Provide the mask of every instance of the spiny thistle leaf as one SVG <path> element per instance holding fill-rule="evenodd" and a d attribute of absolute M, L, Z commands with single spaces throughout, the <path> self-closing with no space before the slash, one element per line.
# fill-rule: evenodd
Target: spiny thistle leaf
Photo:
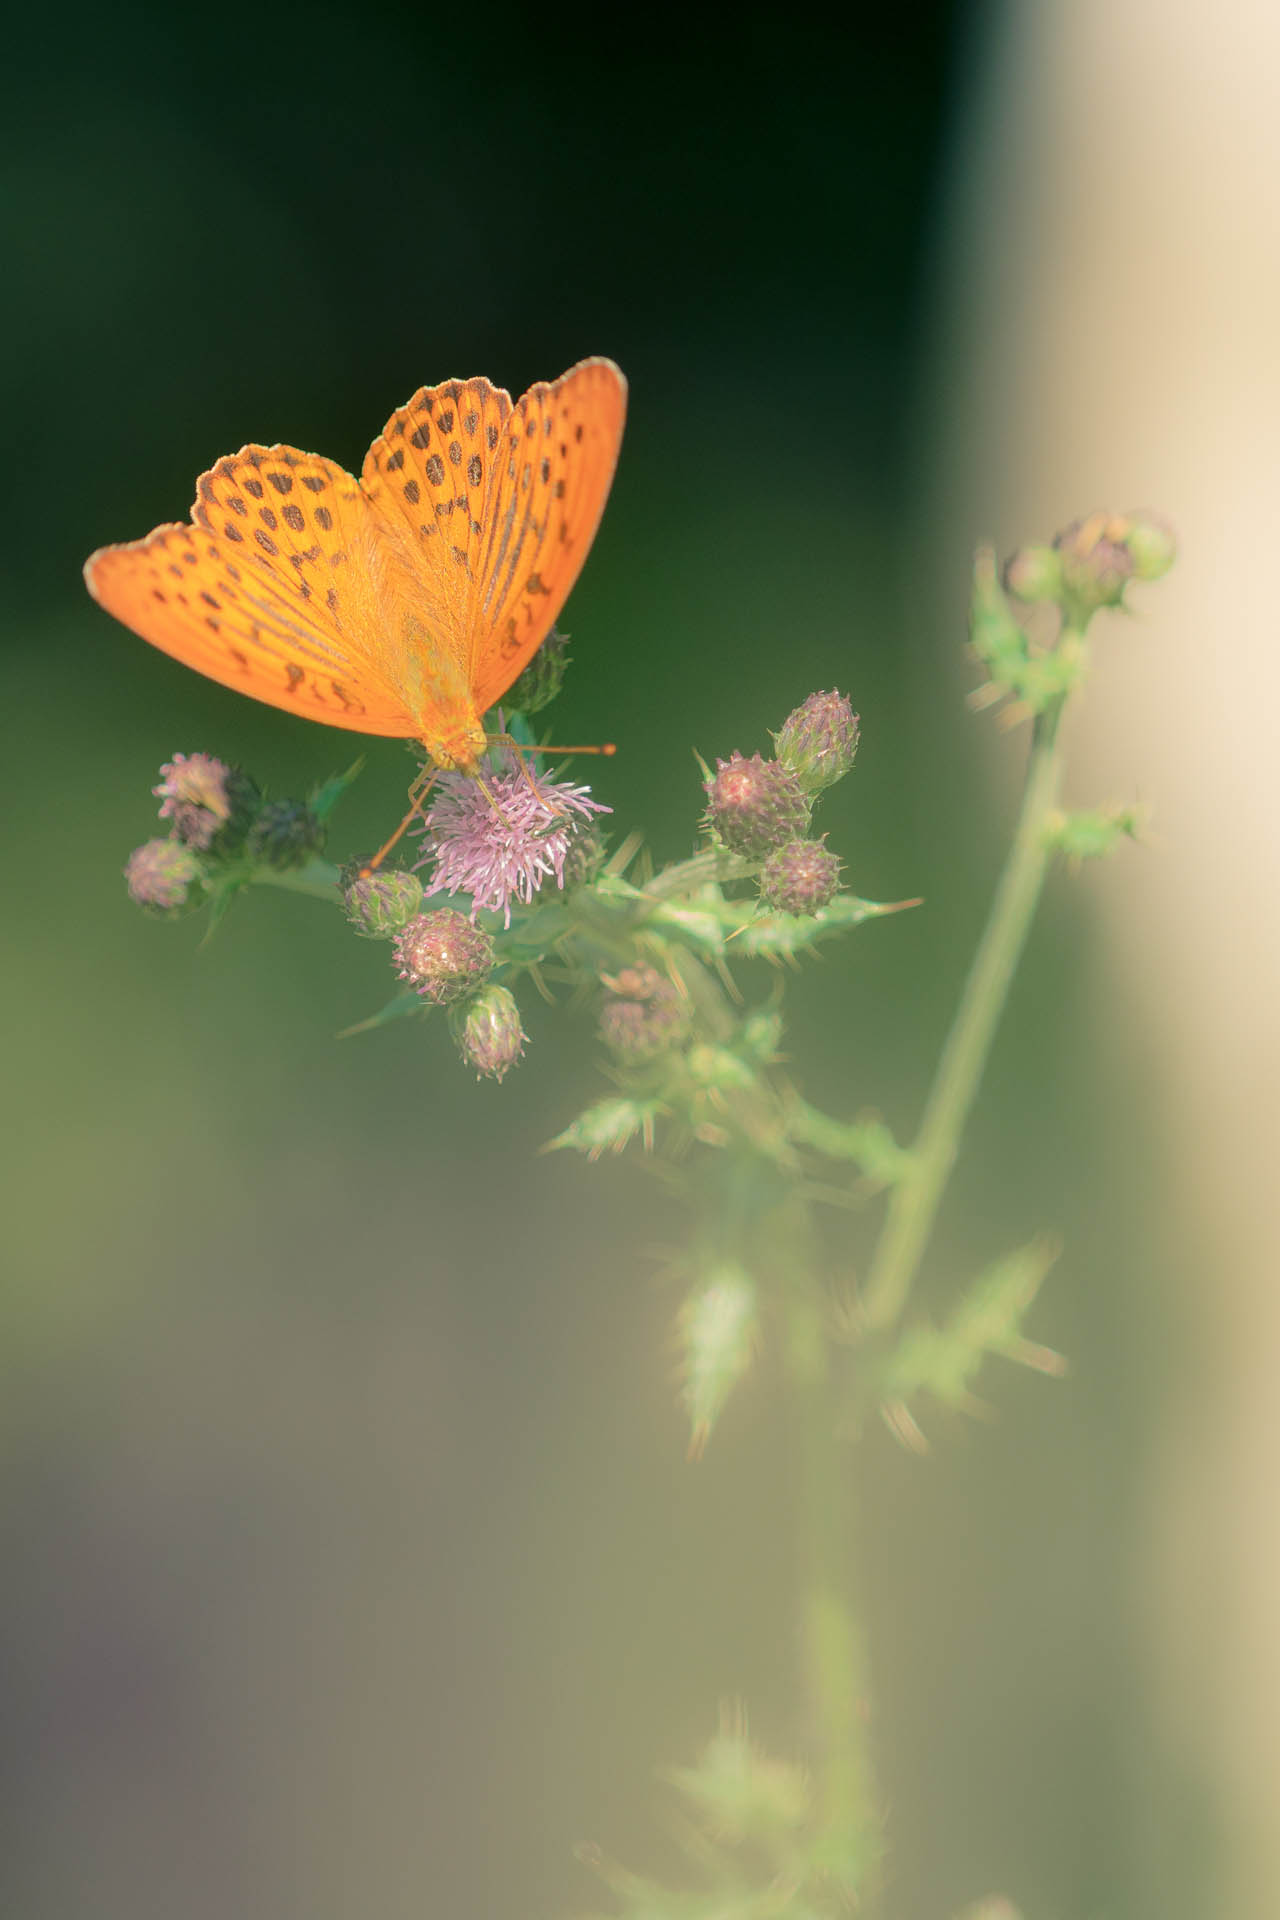
<path fill-rule="evenodd" d="M 684 1304 L 679 1315 L 678 1332 L 682 1356 L 682 1394 L 691 1422 L 689 1457 L 699 1458 L 731 1392 L 746 1373 L 757 1349 L 759 1332 L 756 1285 L 750 1274 L 737 1262 L 725 1260 L 708 1269 Z"/>
<path fill-rule="evenodd" d="M 1046 824 L 1046 842 L 1077 863 L 1085 859 L 1103 857 L 1112 853 L 1123 838 L 1137 839 L 1146 821 L 1146 810 L 1140 806 L 1113 806 L 1093 810 L 1055 813 Z"/>
<path fill-rule="evenodd" d="M 546 1144 L 543 1151 L 571 1148 L 593 1161 L 606 1152 L 620 1153 L 637 1135 L 642 1136 L 646 1149 L 652 1146 L 654 1123 L 662 1108 L 658 1101 L 625 1097 L 606 1099 L 588 1108 L 566 1130 Z"/>
<path fill-rule="evenodd" d="M 1065 1372 L 1065 1360 L 1052 1350 L 1024 1339 L 1021 1328 L 1026 1314 L 1058 1252 L 1055 1245 L 1039 1239 L 1001 1259 L 975 1282 L 941 1329 L 925 1322 L 907 1330 L 888 1360 L 879 1382 L 880 1399 L 889 1424 L 908 1444 L 924 1444 L 908 1404 L 915 1394 L 926 1393 L 944 1405 L 972 1413 L 981 1409 L 970 1389 L 986 1355 L 995 1354 L 1055 1376 Z"/>
<path fill-rule="evenodd" d="M 734 1845 L 751 1842 L 769 1846 L 800 1831 L 813 1814 L 809 1775 L 800 1766 L 771 1759 L 749 1739 L 745 1710 L 738 1703 L 722 1709 L 720 1730 L 704 1749 L 693 1768 L 667 1768 L 660 1776 L 690 1804 L 701 1826 L 712 1839 Z"/>
<path fill-rule="evenodd" d="M 729 953 L 784 958 L 812 950 L 820 941 L 850 930 L 871 919 L 879 918 L 921 905 L 918 899 L 886 903 L 866 901 L 849 894 L 838 894 L 829 905 L 814 915 L 796 916 L 778 912 L 763 912 L 739 925 Z M 727 912 L 743 915 L 741 903 L 726 903 Z"/>
<path fill-rule="evenodd" d="M 793 1091 L 787 1102 L 787 1133 L 794 1144 L 811 1146 L 829 1159 L 849 1161 L 858 1166 L 869 1182 L 878 1187 L 891 1184 L 901 1178 L 910 1161 L 910 1153 L 895 1141 L 889 1128 L 877 1117 L 869 1114 L 851 1123 L 840 1122 L 813 1108 Z"/>

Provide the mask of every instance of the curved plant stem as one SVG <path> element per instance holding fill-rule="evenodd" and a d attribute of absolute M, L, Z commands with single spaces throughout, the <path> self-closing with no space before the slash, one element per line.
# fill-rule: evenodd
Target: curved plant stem
<path fill-rule="evenodd" d="M 977 1091 L 1012 978 L 1037 907 L 1050 854 L 1045 825 L 1056 802 L 1062 763 L 1058 734 L 1063 702 L 1059 701 L 1036 718 L 1022 809 L 1014 839 L 941 1059 L 910 1161 L 894 1192 L 862 1298 L 862 1319 L 867 1330 L 887 1330 L 901 1314 L 932 1230 L 940 1200 L 956 1156 L 962 1129 Z"/>

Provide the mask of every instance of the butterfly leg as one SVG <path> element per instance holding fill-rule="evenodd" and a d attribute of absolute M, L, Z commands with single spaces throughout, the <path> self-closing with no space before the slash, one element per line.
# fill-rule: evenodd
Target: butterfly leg
<path fill-rule="evenodd" d="M 378 851 L 360 870 L 360 878 L 368 878 L 376 871 L 416 818 L 423 817 L 423 803 L 429 794 L 438 777 L 438 768 L 428 766 L 418 775 L 409 791 L 409 810 L 393 834 Z"/>

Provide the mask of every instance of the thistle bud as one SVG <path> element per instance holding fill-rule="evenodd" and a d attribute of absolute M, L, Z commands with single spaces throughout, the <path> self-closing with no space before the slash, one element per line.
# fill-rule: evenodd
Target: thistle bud
<path fill-rule="evenodd" d="M 841 863 L 826 847 L 823 840 L 798 839 L 776 850 L 765 861 L 759 877 L 759 890 L 762 903 L 768 908 L 794 915 L 813 915 L 828 905 L 838 889 Z"/>
<path fill-rule="evenodd" d="M 567 651 L 568 637 L 552 627 L 545 640 L 503 698 L 503 707 L 528 715 L 535 713 L 549 704 L 560 691 L 569 661 Z"/>
<path fill-rule="evenodd" d="M 478 1077 L 490 1077 L 500 1081 L 521 1056 L 526 1042 L 516 1001 L 506 987 L 492 983 L 451 1011 L 451 1024 L 464 1063 L 475 1067 Z"/>
<path fill-rule="evenodd" d="M 326 826 L 306 804 L 291 800 L 283 800 L 263 805 L 249 832 L 246 848 L 250 858 L 260 863 L 283 869 L 301 866 L 313 855 L 323 850 L 327 835 Z"/>
<path fill-rule="evenodd" d="M 704 785 L 708 796 L 707 820 L 727 849 L 748 858 L 760 858 L 806 832 L 811 807 L 798 778 L 777 760 L 764 761 L 758 753 L 747 759 L 735 750 L 728 761 L 718 760 L 716 775 Z"/>
<path fill-rule="evenodd" d="M 604 861 L 606 844 L 603 836 L 594 827 L 576 833 L 570 838 L 564 860 L 563 885 L 566 891 L 588 883 L 594 879 Z"/>
<path fill-rule="evenodd" d="M 600 1036 L 625 1064 L 641 1064 L 680 1044 L 689 1031 L 689 1011 L 672 983 L 650 966 L 640 965 L 624 969 L 617 975 L 604 980 L 609 992 L 601 1012 L 599 1026 Z"/>
<path fill-rule="evenodd" d="M 201 868 L 195 854 L 179 840 L 155 838 L 136 848 L 129 858 L 124 872 L 130 896 L 137 905 L 161 917 L 176 917 L 200 901 L 191 898 L 192 891 L 200 892 Z"/>
<path fill-rule="evenodd" d="M 390 938 L 405 928 L 410 920 L 421 911 L 422 887 L 416 875 L 399 869 L 391 869 L 362 874 L 356 862 L 344 872 L 342 884 L 343 898 L 347 919 L 359 934 L 371 938 Z"/>
<path fill-rule="evenodd" d="M 1173 529 L 1164 517 L 1145 511 L 1137 511 L 1124 516 L 1129 525 L 1122 541 L 1133 562 L 1135 578 L 1141 581 L 1151 581 L 1162 577 L 1172 565 L 1177 555 L 1177 540 Z"/>
<path fill-rule="evenodd" d="M 1073 523 L 1056 536 L 1053 544 L 1061 561 L 1063 599 L 1076 611 L 1087 616 L 1096 609 L 1121 605 L 1124 589 L 1136 571 L 1134 561 L 1124 542 L 1130 523 L 1123 517 L 1100 512 Z"/>
<path fill-rule="evenodd" d="M 151 791 L 162 800 L 159 817 L 169 820 L 175 837 L 195 850 L 225 853 L 241 845 L 262 801 L 257 785 L 243 770 L 202 752 L 190 755 L 177 754 L 160 768 L 162 781 Z"/>
<path fill-rule="evenodd" d="M 440 1006 L 456 1000 L 481 983 L 493 964 L 493 943 L 490 935 L 456 911 L 445 908 L 418 915 L 407 924 L 394 940 L 394 961 L 400 978 L 409 982 L 420 995 Z"/>
<path fill-rule="evenodd" d="M 1055 547 L 1027 546 L 1018 549 L 1005 564 L 1003 579 L 1006 591 L 1022 602 L 1030 604 L 1059 602 L 1063 591 L 1063 561 Z"/>
<path fill-rule="evenodd" d="M 859 737 L 859 719 L 846 696 L 835 691 L 813 693 L 789 715 L 774 740 L 779 762 L 797 778 L 806 792 L 813 794 L 841 779 L 853 766 Z"/>

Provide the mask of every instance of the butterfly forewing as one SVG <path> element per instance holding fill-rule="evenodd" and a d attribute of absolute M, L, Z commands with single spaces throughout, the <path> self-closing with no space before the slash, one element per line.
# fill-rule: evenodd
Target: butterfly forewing
<path fill-rule="evenodd" d="M 602 514 L 615 470 L 625 416 L 626 384 L 613 362 L 596 358 L 580 363 L 554 383 L 540 383 L 529 390 L 512 411 L 487 506 L 486 531 L 467 674 L 479 713 L 494 705 L 531 659 L 560 612 L 584 562 Z"/>
<path fill-rule="evenodd" d="M 370 564 L 369 509 L 354 478 L 331 463 L 291 448 L 251 446 L 221 461 L 199 480 L 191 524 L 159 527 L 144 541 L 101 549 L 85 564 L 86 582 L 99 603 L 152 644 L 221 683 L 269 704 L 339 727 L 373 734 L 411 736 L 416 726 L 398 695 L 383 681 L 369 650 L 377 613 Z"/>
<path fill-rule="evenodd" d="M 545 638 L 577 577 L 602 513 L 617 458 L 625 410 L 625 381 L 611 361 L 597 359 L 581 363 L 555 383 L 538 383 L 514 407 L 508 394 L 482 379 L 426 387 L 392 417 L 363 464 L 362 484 L 371 501 L 415 548 L 418 564 L 411 591 L 432 641 L 456 663 L 477 718 L 507 690 Z"/>

